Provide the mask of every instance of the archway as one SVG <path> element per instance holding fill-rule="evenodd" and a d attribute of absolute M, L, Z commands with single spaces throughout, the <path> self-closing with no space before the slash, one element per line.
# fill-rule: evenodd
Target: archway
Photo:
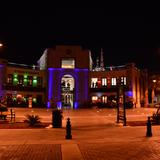
<path fill-rule="evenodd" d="M 62 107 L 68 107 L 73 108 L 74 102 L 74 95 L 75 85 L 75 81 L 73 77 L 74 76 L 72 76 L 68 74 L 67 74 L 63 76 L 61 80 L 61 95 Z"/>

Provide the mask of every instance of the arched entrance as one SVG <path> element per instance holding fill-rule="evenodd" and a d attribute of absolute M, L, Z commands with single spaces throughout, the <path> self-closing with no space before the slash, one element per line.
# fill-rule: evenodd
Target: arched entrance
<path fill-rule="evenodd" d="M 73 77 L 74 76 L 72 76 L 68 74 L 67 74 L 63 76 L 61 80 L 61 95 L 62 107 L 68 107 L 73 108 L 74 102 L 74 95 L 75 85 L 75 81 Z"/>

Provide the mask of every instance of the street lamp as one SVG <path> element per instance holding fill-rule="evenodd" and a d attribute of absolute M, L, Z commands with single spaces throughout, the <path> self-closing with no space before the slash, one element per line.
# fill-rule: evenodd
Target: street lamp
<path fill-rule="evenodd" d="M 126 106 L 125 99 L 125 89 L 124 82 L 121 82 L 121 80 L 119 77 L 117 80 L 117 122 L 118 124 L 121 119 L 123 122 L 123 126 L 126 126 L 126 108 L 125 104 Z M 121 106 L 123 103 L 123 106 L 121 109 L 120 104 L 120 97 L 122 98 L 121 101 Z M 123 102 L 122 101 L 123 98 Z"/>
<path fill-rule="evenodd" d="M 155 94 L 156 84 L 157 80 L 155 79 L 153 79 L 152 82 L 153 82 L 152 89 L 152 94 L 151 92 L 152 99 L 152 103 L 154 103 L 155 99 Z"/>
<path fill-rule="evenodd" d="M 4 44 L 0 43 L 0 48 L 4 46 L 2 45 Z"/>

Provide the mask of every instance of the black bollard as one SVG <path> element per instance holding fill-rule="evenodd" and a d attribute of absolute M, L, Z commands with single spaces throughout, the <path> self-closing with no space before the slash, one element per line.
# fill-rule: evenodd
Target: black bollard
<path fill-rule="evenodd" d="M 147 131 L 146 136 L 148 137 L 152 137 L 152 125 L 150 119 L 150 117 L 148 117 L 147 124 Z"/>
<path fill-rule="evenodd" d="M 66 139 L 72 139 L 71 131 L 71 127 L 70 118 L 67 118 L 66 131 Z"/>

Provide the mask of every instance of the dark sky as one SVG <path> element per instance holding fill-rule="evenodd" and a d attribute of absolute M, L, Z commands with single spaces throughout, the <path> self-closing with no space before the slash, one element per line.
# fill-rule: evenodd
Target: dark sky
<path fill-rule="evenodd" d="M 29 64 L 35 64 L 42 54 L 45 48 L 54 46 L 59 44 L 73 44 L 82 45 L 83 47 L 92 50 L 93 60 L 100 54 L 100 48 L 104 49 L 105 66 L 114 65 L 120 65 L 129 62 L 135 62 L 139 68 L 147 68 L 150 70 L 160 70 L 160 17 L 143 15 L 139 16 L 108 16 L 105 11 L 105 9 L 99 8 L 62 8 L 56 8 L 50 16 L 38 16 L 32 15 L 20 16 L 6 16 L 1 18 L 0 27 L 0 41 L 4 44 L 4 48 L 0 50 L 0 56 L 8 59 L 13 62 Z"/>

